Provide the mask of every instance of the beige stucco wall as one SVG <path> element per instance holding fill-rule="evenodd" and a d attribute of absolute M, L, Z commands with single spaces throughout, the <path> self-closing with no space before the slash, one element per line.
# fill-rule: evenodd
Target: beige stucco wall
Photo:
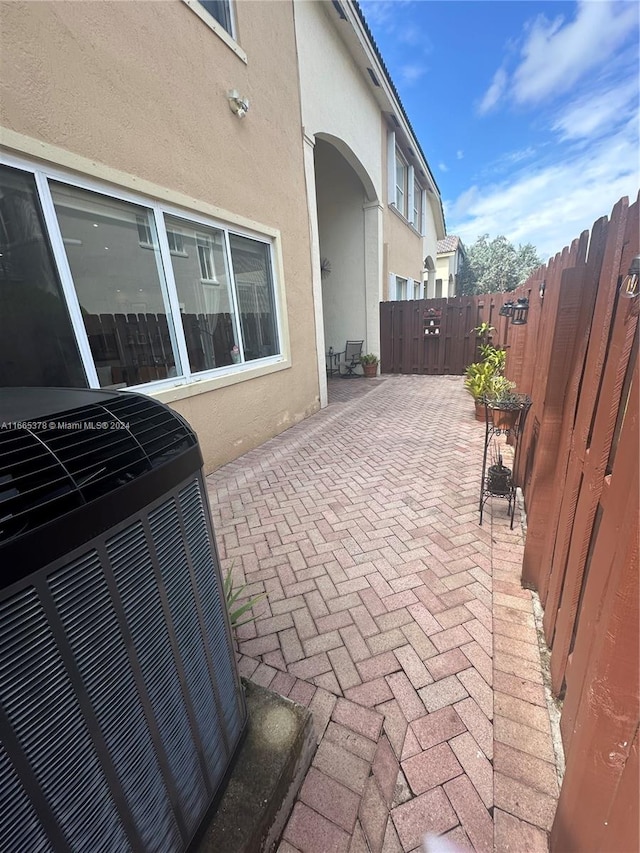
<path fill-rule="evenodd" d="M 426 255 L 425 240 L 388 202 L 388 146 L 387 142 L 388 128 L 386 120 L 382 117 L 380 126 L 381 154 L 383 166 L 383 195 L 384 203 L 383 222 L 385 247 L 383 268 L 384 280 L 383 296 L 384 300 L 395 298 L 395 293 L 389 293 L 389 274 L 419 281 L 423 280 L 423 266 Z M 427 246 L 434 242 L 434 251 L 433 256 L 435 260 L 435 243 L 433 239 L 435 232 L 432 209 L 427 201 L 426 218 Z"/>
<path fill-rule="evenodd" d="M 357 175 L 336 149 L 328 143 L 318 141 L 315 148 L 316 186 L 320 243 L 323 255 L 331 263 L 331 273 L 322 277 L 323 308 L 326 352 L 331 346 L 336 353 L 344 350 L 346 340 L 364 340 L 367 347 L 365 304 L 365 274 L 363 253 L 364 239 L 364 189 Z"/>
<path fill-rule="evenodd" d="M 49 144 L 85 158 L 77 169 L 89 177 L 114 177 L 130 190 L 139 190 L 145 180 L 166 189 L 167 198 L 177 192 L 280 231 L 281 256 L 275 259 L 283 274 L 290 347 L 290 366 L 208 392 L 184 396 L 188 392 L 162 394 L 198 431 L 208 471 L 254 447 L 316 410 L 319 405 L 318 376 L 315 362 L 308 217 L 303 168 L 302 135 L 292 3 L 279 0 L 236 4 L 238 41 L 248 58 L 246 63 L 181 0 L 158 2 L 106 2 L 12 2 L 0 4 L 0 125 L 46 145 L 41 149 L 46 160 Z M 242 122 L 230 110 L 225 93 L 234 88 L 250 99 L 250 111 Z"/>
<path fill-rule="evenodd" d="M 392 273 L 399 276 L 421 281 L 424 257 L 422 251 L 423 242 L 421 236 L 412 228 L 392 209 L 387 207 L 384 214 L 384 227 L 385 241 L 388 245 L 388 267 L 384 274 Z"/>
<path fill-rule="evenodd" d="M 362 73 L 353 60 L 346 46 L 340 38 L 332 20 L 332 7 L 325 11 L 322 3 L 305 0 L 295 3 L 295 23 L 299 57 L 303 123 L 306 133 L 312 136 L 321 133 L 345 144 L 343 152 L 348 157 L 351 151 L 354 157 L 351 165 L 362 170 L 364 179 L 370 181 L 376 196 L 381 199 L 382 171 L 379 144 L 380 109 Z"/>

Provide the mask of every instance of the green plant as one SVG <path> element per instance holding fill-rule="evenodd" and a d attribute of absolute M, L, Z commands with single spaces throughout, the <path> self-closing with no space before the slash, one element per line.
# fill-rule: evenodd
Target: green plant
<path fill-rule="evenodd" d="M 515 383 L 510 381 L 506 377 L 499 375 L 494 375 L 491 379 L 485 392 L 485 396 L 489 404 L 498 404 L 505 407 L 519 407 L 520 403 L 520 397 L 514 392 Z"/>
<path fill-rule="evenodd" d="M 360 355 L 360 364 L 372 364 L 376 365 L 379 363 L 379 359 L 377 355 L 371 353 Z"/>
<path fill-rule="evenodd" d="M 486 322 L 483 322 L 473 329 L 471 331 L 475 332 L 477 337 L 485 339 L 485 343 L 490 337 L 491 333 L 495 331 L 495 327 Z"/>
<path fill-rule="evenodd" d="M 494 371 L 490 363 L 486 361 L 472 363 L 466 368 L 464 385 L 466 390 L 470 393 L 474 400 L 479 400 L 485 395 L 494 376 Z"/>
<path fill-rule="evenodd" d="M 242 594 L 248 585 L 244 584 L 238 588 L 234 589 L 233 573 L 232 575 L 233 563 L 225 576 L 223 585 L 224 589 L 224 594 L 231 625 L 234 628 L 252 621 L 257 617 L 253 615 L 242 621 L 238 621 L 244 614 L 253 608 L 253 606 L 265 597 L 264 593 L 257 595 L 242 603 L 238 607 L 234 608 L 235 603 Z"/>
<path fill-rule="evenodd" d="M 499 348 L 497 348 L 490 344 L 483 344 L 479 346 L 482 361 L 489 363 L 492 367 L 495 373 L 502 373 L 504 370 L 506 362 L 506 350 Z"/>

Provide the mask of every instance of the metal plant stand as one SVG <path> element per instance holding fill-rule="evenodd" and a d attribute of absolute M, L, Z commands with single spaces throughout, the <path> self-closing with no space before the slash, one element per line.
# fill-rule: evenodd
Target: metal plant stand
<path fill-rule="evenodd" d="M 525 395 L 520 395 L 519 405 L 512 425 L 506 426 L 499 420 L 499 426 L 495 426 L 492 405 L 483 399 L 485 414 L 485 435 L 480 492 L 479 510 L 480 516 L 478 523 L 482 526 L 484 506 L 489 498 L 495 497 L 507 500 L 511 529 L 513 529 L 516 498 L 516 485 L 513 472 L 517 470 L 519 437 L 524 428 L 527 415 L 531 405 L 531 399 Z M 504 466 L 498 438 L 503 435 L 507 438 L 513 437 L 514 441 L 513 470 Z M 488 460 L 490 464 L 487 469 Z"/>

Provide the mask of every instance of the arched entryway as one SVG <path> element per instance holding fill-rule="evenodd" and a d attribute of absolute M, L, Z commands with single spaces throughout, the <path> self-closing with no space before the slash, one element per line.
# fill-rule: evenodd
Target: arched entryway
<path fill-rule="evenodd" d="M 335 353 L 343 350 L 346 340 L 364 340 L 364 351 L 379 353 L 379 303 L 382 297 L 382 210 L 373 182 L 357 157 L 343 141 L 328 134 L 318 133 L 313 140 L 306 136 L 307 150 L 313 149 L 313 186 L 310 186 L 310 164 L 308 154 L 306 161 L 310 216 L 312 220 L 314 261 L 314 297 L 316 305 L 317 342 L 323 356 L 319 361 L 321 404 L 326 404 L 326 387 L 324 355 L 331 347 Z"/>

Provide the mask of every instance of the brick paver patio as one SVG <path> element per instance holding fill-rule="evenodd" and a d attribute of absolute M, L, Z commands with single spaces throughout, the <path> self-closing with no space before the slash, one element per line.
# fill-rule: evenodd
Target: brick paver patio
<path fill-rule="evenodd" d="M 241 672 L 247 677 L 312 709 L 319 746 L 282 837 L 278 853 L 337 853 L 341 851 L 400 853 L 419 850 L 424 832 L 443 835 L 463 850 L 545 852 L 557 797 L 557 779 L 530 592 L 520 588 L 519 573 L 523 547 L 520 528 L 509 531 L 506 502 L 496 499 L 487 504 L 484 525 L 479 528 L 477 508 L 484 428 L 473 419 L 473 407 L 459 377 L 400 376 L 330 382 L 330 407 L 211 475 L 208 480 L 215 526 L 224 568 L 232 565 L 237 582 L 248 582 L 247 594 L 268 594 L 255 609 L 257 620 L 238 629 Z"/>

